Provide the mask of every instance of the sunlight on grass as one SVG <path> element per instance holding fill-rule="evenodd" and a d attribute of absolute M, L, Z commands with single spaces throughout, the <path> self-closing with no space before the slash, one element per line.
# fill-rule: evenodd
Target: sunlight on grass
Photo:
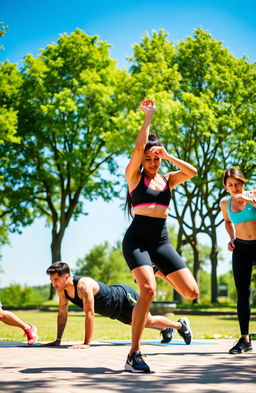
<path fill-rule="evenodd" d="M 197 339 L 209 339 L 232 338 L 236 339 L 239 335 L 239 328 L 236 316 L 201 316 L 193 315 L 189 317 L 194 338 Z M 44 341 L 50 341 L 55 340 L 57 327 L 57 312 L 29 311 L 15 311 L 15 314 L 28 323 L 36 325 L 38 329 L 39 342 Z M 118 321 L 96 315 L 95 320 L 94 340 L 113 340 L 130 339 L 131 331 L 131 327 Z M 66 328 L 63 337 L 63 341 L 79 341 L 83 342 L 84 336 L 84 324 L 85 318 L 83 312 L 70 312 L 69 315 Z M 20 329 L 0 323 L 0 340 L 19 341 L 26 341 L 23 337 L 23 333 Z M 159 331 L 152 329 L 145 329 L 143 335 L 143 339 L 160 339 Z M 256 331 L 255 322 L 256 318 L 254 316 L 251 323 L 252 331 Z M 171 319 L 176 321 L 183 315 L 174 315 Z M 176 332 L 174 338 L 178 339 L 180 338 Z M 184 309 L 184 317 L 186 315 Z"/>

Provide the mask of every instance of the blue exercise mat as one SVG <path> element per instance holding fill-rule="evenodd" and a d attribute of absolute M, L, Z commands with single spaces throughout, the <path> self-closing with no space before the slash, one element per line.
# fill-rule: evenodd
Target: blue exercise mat
<path fill-rule="evenodd" d="M 4 341 L 0 341 L 0 347 L 26 347 L 28 348 L 37 347 L 35 346 L 39 347 L 43 344 L 40 343 L 36 343 L 32 345 L 29 345 L 25 342 L 18 342 Z"/>
<path fill-rule="evenodd" d="M 167 343 L 162 343 L 158 340 L 142 340 L 141 343 L 142 344 L 150 345 L 165 346 L 181 345 L 186 346 L 185 342 L 182 340 L 172 340 L 171 342 Z M 105 343 L 115 344 L 120 345 L 126 345 L 131 344 L 131 341 L 129 340 L 100 340 L 100 342 Z M 192 341 L 190 345 L 210 345 L 219 344 L 216 342 L 212 342 L 204 341 L 206 342 L 196 341 Z"/>

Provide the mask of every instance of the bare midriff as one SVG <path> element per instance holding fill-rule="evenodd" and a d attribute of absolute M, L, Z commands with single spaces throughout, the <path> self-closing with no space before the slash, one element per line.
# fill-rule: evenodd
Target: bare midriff
<path fill-rule="evenodd" d="M 133 210 L 135 215 L 140 215 L 158 218 L 167 218 L 168 214 L 168 206 L 159 205 L 155 204 L 152 204 L 148 205 L 139 205 L 135 206 Z"/>
<path fill-rule="evenodd" d="M 235 224 L 236 236 L 237 238 L 243 240 L 256 240 L 256 220 L 252 220 L 254 221 L 248 221 L 240 223 L 236 225 Z"/>

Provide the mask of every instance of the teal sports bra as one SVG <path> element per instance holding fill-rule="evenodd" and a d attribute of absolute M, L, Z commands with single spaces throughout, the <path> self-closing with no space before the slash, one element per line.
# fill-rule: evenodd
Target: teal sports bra
<path fill-rule="evenodd" d="M 250 204 L 248 202 L 245 207 L 242 211 L 238 212 L 232 212 L 231 209 L 231 197 L 229 197 L 228 200 L 228 215 L 230 219 L 231 222 L 235 225 L 239 224 L 243 222 L 256 220 L 256 208 Z"/>

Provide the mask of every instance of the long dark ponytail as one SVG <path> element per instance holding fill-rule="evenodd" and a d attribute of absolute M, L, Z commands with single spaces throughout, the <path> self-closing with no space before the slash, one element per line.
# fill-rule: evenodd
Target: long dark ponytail
<path fill-rule="evenodd" d="M 144 149 L 144 152 L 150 149 L 151 147 L 156 146 L 162 146 L 162 145 L 158 138 L 155 134 L 150 133 L 148 139 L 148 141 Z M 125 211 L 126 209 L 129 217 L 133 218 L 132 207 L 132 203 L 131 198 L 128 187 L 127 188 L 127 192 L 125 206 Z M 142 164 L 139 169 L 139 170 L 142 174 L 143 170 Z"/>

